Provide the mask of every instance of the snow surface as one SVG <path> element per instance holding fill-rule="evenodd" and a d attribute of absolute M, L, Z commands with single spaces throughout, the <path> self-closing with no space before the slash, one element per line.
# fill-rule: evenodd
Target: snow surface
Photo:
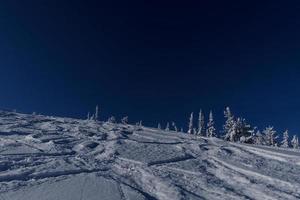
<path fill-rule="evenodd" d="M 126 200 L 130 199 L 135 200 L 152 199 L 166 200 L 189 199 L 261 199 L 265 200 L 284 199 L 300 199 L 300 151 L 296 150 L 225 142 L 216 138 L 197 137 L 183 133 L 169 132 L 145 127 L 139 128 L 129 125 L 114 124 L 74 119 L 2 112 L 0 114 L 0 200 Z"/>

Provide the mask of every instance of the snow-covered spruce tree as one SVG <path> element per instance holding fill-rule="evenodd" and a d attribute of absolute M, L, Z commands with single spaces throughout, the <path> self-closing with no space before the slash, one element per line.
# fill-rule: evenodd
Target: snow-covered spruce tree
<path fill-rule="evenodd" d="M 169 122 L 168 121 L 165 129 L 165 131 L 169 131 L 170 130 L 169 126 Z"/>
<path fill-rule="evenodd" d="M 210 111 L 209 118 L 209 120 L 207 124 L 206 135 L 208 137 L 215 137 L 216 135 L 216 130 L 214 126 L 214 122 L 213 115 L 212 111 Z"/>
<path fill-rule="evenodd" d="M 128 116 L 126 116 L 121 119 L 121 123 L 125 125 L 128 124 Z"/>
<path fill-rule="evenodd" d="M 98 119 L 99 110 L 98 105 L 96 105 L 95 112 L 95 116 L 94 120 L 97 121 Z"/>
<path fill-rule="evenodd" d="M 182 132 L 183 134 L 184 131 L 182 127 L 181 126 L 180 132 Z"/>
<path fill-rule="evenodd" d="M 295 135 L 294 135 L 291 141 L 292 146 L 294 149 L 298 149 L 299 148 L 299 144 L 298 137 Z"/>
<path fill-rule="evenodd" d="M 281 143 L 281 146 L 285 148 L 288 148 L 289 146 L 289 137 L 288 130 L 286 130 L 283 134 L 283 139 Z"/>
<path fill-rule="evenodd" d="M 249 143 L 253 144 L 255 142 L 254 129 L 248 124 L 244 118 L 238 118 L 236 122 L 235 137 L 234 136 L 233 141 L 243 142 L 244 143 Z"/>
<path fill-rule="evenodd" d="M 178 129 L 175 123 L 176 122 L 172 122 L 172 126 L 175 132 L 178 132 Z"/>
<path fill-rule="evenodd" d="M 225 135 L 224 138 L 225 140 L 232 141 L 233 143 L 235 136 L 236 138 L 236 123 L 234 119 L 234 117 L 231 112 L 229 107 L 226 107 L 225 111 L 224 112 L 224 116 L 226 120 L 225 123 L 223 127 L 223 131 Z"/>
<path fill-rule="evenodd" d="M 157 127 L 160 131 L 161 129 L 161 125 L 162 124 L 158 123 L 158 127 Z"/>
<path fill-rule="evenodd" d="M 258 130 L 255 135 L 255 137 L 254 144 L 261 145 L 265 144 L 264 138 L 261 132 Z"/>
<path fill-rule="evenodd" d="M 278 137 L 276 136 L 276 132 L 273 127 L 270 126 L 266 128 L 263 132 L 265 135 L 266 145 L 272 146 L 276 146 L 277 145 L 276 140 Z"/>
<path fill-rule="evenodd" d="M 193 133 L 191 134 L 197 135 L 198 131 L 197 132 L 197 128 L 194 127 L 193 129 Z"/>
<path fill-rule="evenodd" d="M 188 134 L 192 134 L 193 132 L 193 112 L 192 112 L 189 119 L 188 130 Z"/>
<path fill-rule="evenodd" d="M 201 109 L 199 113 L 198 124 L 198 130 L 197 135 L 199 135 L 204 136 L 205 134 L 204 135 L 205 131 L 205 127 L 204 114 L 203 114 Z"/>
<path fill-rule="evenodd" d="M 90 112 L 88 112 L 87 116 L 87 120 L 90 120 Z"/>
<path fill-rule="evenodd" d="M 113 116 L 111 116 L 108 120 L 109 123 L 116 123 L 116 118 Z"/>
<path fill-rule="evenodd" d="M 90 118 L 90 120 L 94 120 L 95 119 L 95 115 L 91 115 Z"/>

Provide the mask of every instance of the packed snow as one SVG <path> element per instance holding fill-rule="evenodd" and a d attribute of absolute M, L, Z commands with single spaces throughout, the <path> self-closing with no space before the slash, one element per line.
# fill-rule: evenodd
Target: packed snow
<path fill-rule="evenodd" d="M 300 150 L 294 149 L 228 142 L 214 137 L 210 138 L 173 131 L 166 131 L 134 125 L 120 124 L 96 121 L 22 114 L 0 111 L 0 200 L 130 200 L 147 200 L 212 199 L 260 199 L 264 200 L 285 199 L 300 199 Z"/>

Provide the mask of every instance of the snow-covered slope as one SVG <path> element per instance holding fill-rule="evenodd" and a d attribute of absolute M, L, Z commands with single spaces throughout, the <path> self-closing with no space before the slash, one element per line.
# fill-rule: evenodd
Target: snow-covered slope
<path fill-rule="evenodd" d="M 265 200 L 284 199 L 300 199 L 300 152 L 291 150 L 224 142 L 220 139 L 199 137 L 182 133 L 169 132 L 148 128 L 138 128 L 131 126 L 65 118 L 60 118 L 0 112 L 0 200 L 96 200 L 159 199 L 163 200 L 192 199 L 261 199 Z"/>

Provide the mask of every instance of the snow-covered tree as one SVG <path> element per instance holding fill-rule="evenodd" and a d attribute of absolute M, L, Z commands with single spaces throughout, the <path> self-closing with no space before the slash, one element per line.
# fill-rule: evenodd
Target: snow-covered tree
<path fill-rule="evenodd" d="M 298 149 L 299 148 L 299 144 L 298 137 L 295 135 L 294 135 L 291 141 L 292 146 L 294 149 Z"/>
<path fill-rule="evenodd" d="M 183 134 L 184 131 L 182 127 L 181 126 L 180 132 L 182 132 Z"/>
<path fill-rule="evenodd" d="M 170 130 L 169 126 L 169 122 L 168 121 L 165 129 L 165 131 L 169 131 Z"/>
<path fill-rule="evenodd" d="M 178 129 L 175 123 L 176 122 L 172 122 L 172 126 L 175 131 L 178 132 Z"/>
<path fill-rule="evenodd" d="M 193 111 L 190 116 L 188 127 L 188 134 L 192 134 L 193 132 Z"/>
<path fill-rule="evenodd" d="M 226 120 L 225 123 L 224 127 L 223 125 L 223 130 L 225 134 L 224 138 L 225 140 L 234 141 L 234 140 L 236 136 L 236 126 L 237 126 L 235 121 L 234 118 L 234 117 L 231 112 L 229 107 L 226 107 L 225 111 L 224 112 L 224 116 Z"/>
<path fill-rule="evenodd" d="M 229 107 L 226 107 L 225 112 L 224 110 L 224 115 L 226 119 L 225 124 L 223 127 L 223 130 L 225 134 L 224 139 L 233 142 L 253 143 L 255 143 L 255 136 L 254 132 L 255 128 L 253 128 L 248 124 L 244 118 L 239 118 L 235 119 L 235 118 L 232 114 Z"/>
<path fill-rule="evenodd" d="M 204 114 L 203 115 L 202 111 L 201 109 L 199 113 L 198 124 L 198 130 L 197 134 L 200 135 L 204 136 L 205 127 Z"/>
<path fill-rule="evenodd" d="M 121 121 L 122 124 L 128 124 L 128 116 L 126 116 L 122 118 Z"/>
<path fill-rule="evenodd" d="M 254 128 L 253 128 L 248 124 L 244 118 L 237 118 L 236 123 L 235 136 L 233 139 L 233 141 L 237 141 L 245 143 L 249 143 L 253 144 L 255 139 Z"/>
<path fill-rule="evenodd" d="M 281 143 L 281 146 L 285 148 L 288 148 L 289 146 L 289 137 L 288 130 L 286 130 L 283 134 L 283 139 Z"/>
<path fill-rule="evenodd" d="M 158 123 L 158 129 L 161 130 L 161 125 L 162 124 Z"/>
<path fill-rule="evenodd" d="M 116 122 L 116 118 L 113 116 L 111 116 L 108 120 L 109 123 L 115 123 Z"/>
<path fill-rule="evenodd" d="M 88 112 L 87 116 L 87 120 L 90 120 L 90 112 Z"/>
<path fill-rule="evenodd" d="M 95 119 L 95 115 L 94 114 L 90 116 L 90 120 L 94 120 Z"/>
<path fill-rule="evenodd" d="M 98 119 L 99 109 L 97 104 L 96 106 L 95 111 L 95 118 L 94 118 L 96 122 Z"/>
<path fill-rule="evenodd" d="M 208 137 L 215 137 L 216 135 L 216 130 L 214 126 L 214 122 L 213 115 L 212 111 L 210 111 L 209 118 L 209 120 L 207 124 L 206 135 Z"/>
<path fill-rule="evenodd" d="M 265 135 L 266 141 L 266 145 L 272 146 L 276 146 L 276 140 L 278 137 L 276 136 L 276 132 L 273 127 L 270 126 L 266 128 L 263 132 Z"/>
<path fill-rule="evenodd" d="M 255 138 L 254 143 L 258 145 L 262 145 L 265 144 L 264 137 L 260 131 L 258 130 L 255 135 Z"/>
<path fill-rule="evenodd" d="M 197 128 L 194 127 L 193 129 L 193 133 L 191 134 L 197 135 L 198 131 L 197 132 Z"/>

